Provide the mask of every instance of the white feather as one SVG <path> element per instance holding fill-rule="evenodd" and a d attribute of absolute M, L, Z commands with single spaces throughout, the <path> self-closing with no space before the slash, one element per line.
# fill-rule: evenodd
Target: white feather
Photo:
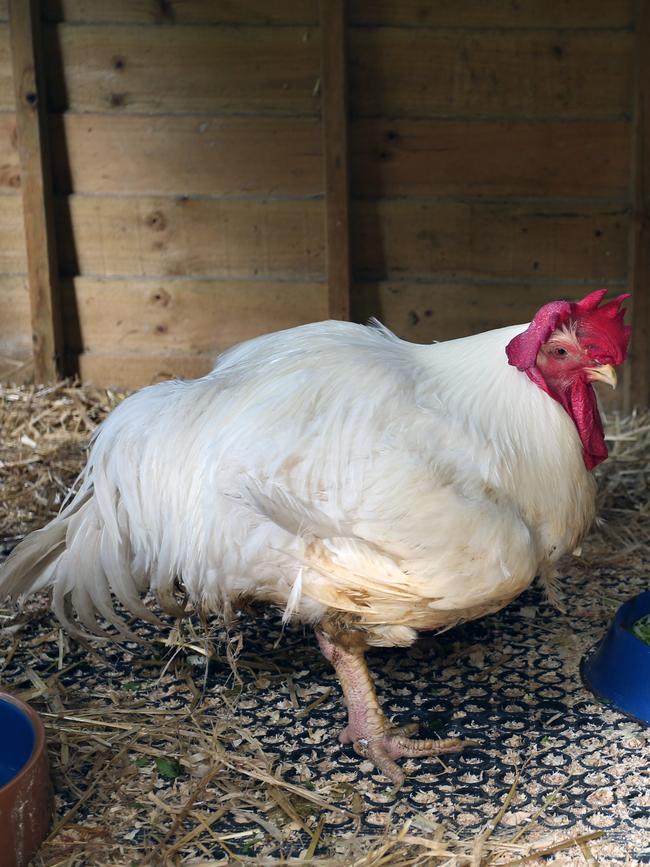
<path fill-rule="evenodd" d="M 302 567 L 299 567 L 284 610 L 282 618 L 282 623 L 287 624 L 298 610 L 302 592 L 302 579 L 303 571 Z"/>

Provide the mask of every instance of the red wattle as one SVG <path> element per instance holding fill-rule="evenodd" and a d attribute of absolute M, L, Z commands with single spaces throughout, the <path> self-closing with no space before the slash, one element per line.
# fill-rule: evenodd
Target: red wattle
<path fill-rule="evenodd" d="M 580 436 L 583 449 L 583 459 L 586 467 L 589 471 L 606 459 L 608 455 L 608 451 L 605 441 L 603 427 L 599 412 L 595 393 L 591 385 L 582 379 L 576 381 L 563 393 L 557 394 L 550 389 L 536 366 L 525 371 L 529 378 L 551 397 L 561 404 L 572 419 Z"/>

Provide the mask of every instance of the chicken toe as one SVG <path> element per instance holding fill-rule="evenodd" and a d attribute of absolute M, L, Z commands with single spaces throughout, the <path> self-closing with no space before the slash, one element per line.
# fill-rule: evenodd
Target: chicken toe
<path fill-rule="evenodd" d="M 441 740 L 418 740 L 396 735 L 386 734 L 368 741 L 364 738 L 358 739 L 353 745 L 356 752 L 369 760 L 390 779 L 397 788 L 401 787 L 405 781 L 405 774 L 394 759 L 401 758 L 415 758 L 424 757 L 459 751 L 468 746 L 469 742 L 454 738 Z"/>
<path fill-rule="evenodd" d="M 339 736 L 340 743 L 352 744 L 356 753 L 373 762 L 398 788 L 404 783 L 405 775 L 395 760 L 404 757 L 417 758 L 462 750 L 473 743 L 456 739 L 415 739 L 408 736 L 413 733 L 414 726 L 395 727 L 386 718 L 380 706 L 365 659 L 363 646 L 353 646 L 346 647 L 334 641 L 318 628 L 316 634 L 322 652 L 335 669 L 341 684 L 348 713 L 348 723 Z"/>

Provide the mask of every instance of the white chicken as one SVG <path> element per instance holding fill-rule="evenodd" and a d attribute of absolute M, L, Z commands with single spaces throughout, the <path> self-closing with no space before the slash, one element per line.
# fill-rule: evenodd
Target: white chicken
<path fill-rule="evenodd" d="M 176 610 L 174 587 L 178 581 L 196 608 L 226 615 L 246 599 L 273 604 L 290 617 L 314 625 L 321 649 L 338 673 L 348 710 L 348 724 L 339 738 L 373 761 L 398 786 L 405 778 L 395 759 L 462 749 L 461 740 L 416 740 L 391 727 L 380 707 L 363 657 L 367 645 L 408 646 L 422 630 L 438 630 L 501 608 L 580 543 L 594 516 L 595 484 L 590 470 L 607 454 L 591 380 L 615 384 L 614 366 L 624 361 L 630 329 L 623 325 L 622 296 L 599 308 L 606 290 L 598 290 L 577 303 L 554 302 L 543 307 L 531 323 L 431 345 L 416 345 L 399 339 L 382 327 L 331 321 L 307 325 L 251 340 L 222 354 L 211 374 L 197 380 L 164 382 L 141 390 L 119 405 L 97 431 L 76 494 L 55 519 L 20 542 L 0 571 L 0 596 L 21 597 L 51 586 L 54 612 L 73 631 L 72 610 L 89 630 L 98 630 L 96 614 L 124 629 L 112 606 L 113 595 L 132 613 L 152 619 L 141 597 L 151 588 L 165 607 Z"/>

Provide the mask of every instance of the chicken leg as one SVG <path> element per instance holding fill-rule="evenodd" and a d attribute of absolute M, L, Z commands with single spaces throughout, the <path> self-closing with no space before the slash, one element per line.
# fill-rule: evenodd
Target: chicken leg
<path fill-rule="evenodd" d="M 407 736 L 412 727 L 398 728 L 391 726 L 380 706 L 364 655 L 365 647 L 347 648 L 335 642 L 320 629 L 316 629 L 316 635 L 323 654 L 334 667 L 340 682 L 348 712 L 348 723 L 338 737 L 342 744 L 352 743 L 355 752 L 370 761 L 400 789 L 405 780 L 405 774 L 394 759 L 408 757 L 421 757 L 459 751 L 472 742 L 453 738 L 441 740 L 417 740 Z"/>

